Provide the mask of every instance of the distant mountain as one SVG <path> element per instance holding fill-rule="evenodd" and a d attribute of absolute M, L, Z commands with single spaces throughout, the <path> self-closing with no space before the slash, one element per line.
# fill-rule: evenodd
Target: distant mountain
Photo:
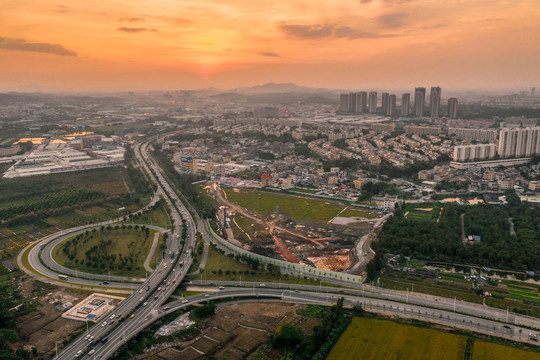
<path fill-rule="evenodd" d="M 297 85 L 293 83 L 267 83 L 267 84 L 249 87 L 242 87 L 229 90 L 231 92 L 236 92 L 244 94 L 261 94 L 284 93 L 293 93 L 297 92 L 306 93 L 325 93 L 332 92 L 331 90 L 322 88 L 317 88 L 305 87 Z"/>

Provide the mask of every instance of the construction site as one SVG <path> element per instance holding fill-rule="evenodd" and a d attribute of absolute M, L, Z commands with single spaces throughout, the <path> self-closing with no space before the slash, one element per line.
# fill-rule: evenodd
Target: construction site
<path fill-rule="evenodd" d="M 223 236 L 232 243 L 259 254 L 296 263 L 301 263 L 323 269 L 337 271 L 342 271 L 352 268 L 364 254 L 364 242 L 368 242 L 373 227 L 383 215 L 375 211 L 358 211 L 338 202 L 314 199 L 308 200 L 319 202 L 320 210 L 316 215 L 303 216 L 292 211 L 280 211 L 280 205 L 276 205 L 273 212 L 247 207 L 243 207 L 236 202 L 226 198 L 227 193 L 220 188 L 207 188 L 219 205 L 218 218 Z M 310 206 L 310 203 L 303 204 L 306 200 L 300 196 L 289 196 L 293 207 Z M 242 191 L 237 189 L 231 189 L 235 192 Z M 276 198 L 278 204 L 280 199 Z"/>

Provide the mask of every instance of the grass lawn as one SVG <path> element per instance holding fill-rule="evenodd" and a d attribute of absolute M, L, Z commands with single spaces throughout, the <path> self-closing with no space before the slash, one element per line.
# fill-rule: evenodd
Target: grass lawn
<path fill-rule="evenodd" d="M 327 360 L 357 359 L 368 360 L 415 359 L 463 360 L 467 341 L 467 337 L 430 329 L 396 323 L 391 321 L 367 318 L 353 318 L 351 324 L 340 338 L 328 356 Z"/>
<path fill-rule="evenodd" d="M 345 206 L 333 201 L 313 199 L 296 196 L 273 193 L 257 191 L 245 191 L 247 190 L 234 191 L 238 189 L 227 189 L 226 193 L 229 200 L 249 210 L 268 215 L 275 212 L 278 205 L 280 214 L 285 214 L 294 219 L 299 220 L 304 220 L 316 222 L 325 222 L 331 219 L 339 213 Z"/>
<path fill-rule="evenodd" d="M 497 344 L 476 340 L 473 346 L 473 353 L 472 360 L 509 360 L 507 359 L 516 360 L 529 360 L 540 359 L 540 353 L 531 352 Z"/>
<path fill-rule="evenodd" d="M 166 247 L 165 240 L 162 234 L 160 234 L 159 237 L 158 244 L 149 264 L 152 269 L 155 269 L 161 257 L 161 249 L 162 247 Z M 151 241 L 153 241 L 153 237 L 152 235 Z"/>
<path fill-rule="evenodd" d="M 53 250 L 53 256 L 56 261 L 63 266 L 85 272 L 101 274 L 108 274 L 120 276 L 144 277 L 146 273 L 143 266 L 144 261 L 149 252 L 154 236 L 154 231 L 150 229 L 148 239 L 143 231 L 134 229 L 130 230 L 126 228 L 125 230 L 106 230 L 102 231 L 98 230 L 95 233 L 91 231 L 87 234 L 81 234 L 79 238 L 75 236 L 64 241 L 56 246 Z M 68 251 L 67 253 L 63 250 L 65 247 Z M 71 260 L 70 256 L 75 256 Z"/>
<path fill-rule="evenodd" d="M 249 266 L 222 254 L 212 247 L 210 247 L 206 264 L 202 277 L 203 280 L 234 281 L 240 281 L 240 274 L 242 281 L 259 283 L 270 282 L 279 282 L 280 275 L 273 274 L 265 270 L 254 270 Z M 319 284 L 316 280 L 300 278 L 282 274 L 281 279 L 282 283 L 304 284 L 308 285 Z M 196 285 L 196 280 L 201 280 L 201 275 L 188 276 Z M 332 286 L 324 283 L 322 285 Z M 221 269 L 221 275 L 219 272 Z"/>
<path fill-rule="evenodd" d="M 167 229 L 170 229 L 171 223 L 168 215 L 166 211 L 161 206 L 151 211 L 138 217 L 134 216 L 133 221 L 130 219 L 126 221 L 122 221 L 121 223 L 129 224 L 134 223 L 141 224 L 152 225 Z"/>

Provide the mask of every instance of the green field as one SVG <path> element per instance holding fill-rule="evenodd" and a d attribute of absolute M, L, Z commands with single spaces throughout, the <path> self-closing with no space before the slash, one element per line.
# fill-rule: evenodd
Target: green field
<path fill-rule="evenodd" d="M 322 200 L 307 198 L 296 196 L 265 192 L 244 190 L 240 191 L 235 191 L 235 189 L 230 189 L 226 191 L 228 200 L 250 210 L 267 215 L 275 213 L 278 204 L 280 214 L 285 214 L 296 220 L 304 220 L 316 222 L 327 222 L 337 215 L 345 206 L 334 201 Z"/>
<path fill-rule="evenodd" d="M 171 225 L 168 214 L 165 209 L 163 205 L 159 205 L 154 209 L 150 211 L 139 216 L 133 216 L 132 221 L 131 219 L 123 221 L 119 223 L 131 224 L 133 223 L 150 225 L 157 226 L 165 229 L 169 229 Z"/>
<path fill-rule="evenodd" d="M 473 346 L 473 353 L 472 360 L 531 360 L 540 359 L 540 353 L 522 350 L 497 344 L 489 343 L 484 341 L 476 340 Z"/>
<path fill-rule="evenodd" d="M 149 252 L 154 236 L 154 231 L 150 229 L 146 238 L 146 231 L 131 229 L 127 227 L 124 229 L 100 230 L 88 232 L 65 240 L 53 249 L 53 258 L 60 264 L 66 267 L 84 272 L 103 274 L 109 274 L 119 276 L 144 277 L 146 273 L 144 269 L 143 264 Z"/>
<path fill-rule="evenodd" d="M 338 215 L 341 217 L 360 217 L 368 219 L 373 219 L 381 217 L 382 215 L 378 212 L 370 210 L 359 209 L 355 208 L 349 208 Z"/>
<path fill-rule="evenodd" d="M 94 128 L 95 132 L 107 135 L 113 135 L 115 130 L 124 129 L 128 129 L 132 128 L 139 131 L 147 129 L 151 127 L 151 123 L 145 122 L 134 122 L 132 123 L 128 123 L 116 125 L 108 125 Z"/>
<path fill-rule="evenodd" d="M 441 331 L 396 323 L 391 321 L 357 317 L 352 319 L 351 323 L 329 354 L 327 360 L 355 359 L 370 360 L 413 359 L 460 360 L 464 358 L 467 340 L 466 336 L 461 336 Z"/>

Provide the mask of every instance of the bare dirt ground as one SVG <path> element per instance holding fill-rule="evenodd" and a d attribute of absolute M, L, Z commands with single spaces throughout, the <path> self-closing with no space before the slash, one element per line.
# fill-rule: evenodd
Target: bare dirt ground
<path fill-rule="evenodd" d="M 84 323 L 61 318 L 62 311 L 57 310 L 56 305 L 63 304 L 69 302 L 75 304 L 87 296 L 86 294 L 71 292 L 62 288 L 50 287 L 34 281 L 27 276 L 21 277 L 21 291 L 24 297 L 36 298 L 40 305 L 35 311 L 20 317 L 17 330 L 20 341 L 13 345 L 17 348 L 22 346 L 35 347 L 38 349 L 38 357 L 45 359 L 49 359 L 54 355 L 55 347 L 55 342 L 58 342 L 58 347 L 60 350 L 62 341 L 79 329 L 83 327 Z"/>
<path fill-rule="evenodd" d="M 262 344 L 267 343 L 269 334 L 274 333 L 279 326 L 285 323 L 290 323 L 300 326 L 306 335 L 311 333 L 318 320 L 311 317 L 304 317 L 296 314 L 296 310 L 301 308 L 301 305 L 275 302 L 245 302 L 236 304 L 230 304 L 219 306 L 215 315 L 205 322 L 198 336 L 189 341 L 183 342 L 179 341 L 174 344 L 166 344 L 167 348 L 158 349 L 147 354 L 140 356 L 139 359 L 158 360 L 165 359 L 170 360 L 179 358 L 188 360 L 204 358 L 210 356 L 214 356 L 220 359 L 240 360 L 245 358 Z"/>

